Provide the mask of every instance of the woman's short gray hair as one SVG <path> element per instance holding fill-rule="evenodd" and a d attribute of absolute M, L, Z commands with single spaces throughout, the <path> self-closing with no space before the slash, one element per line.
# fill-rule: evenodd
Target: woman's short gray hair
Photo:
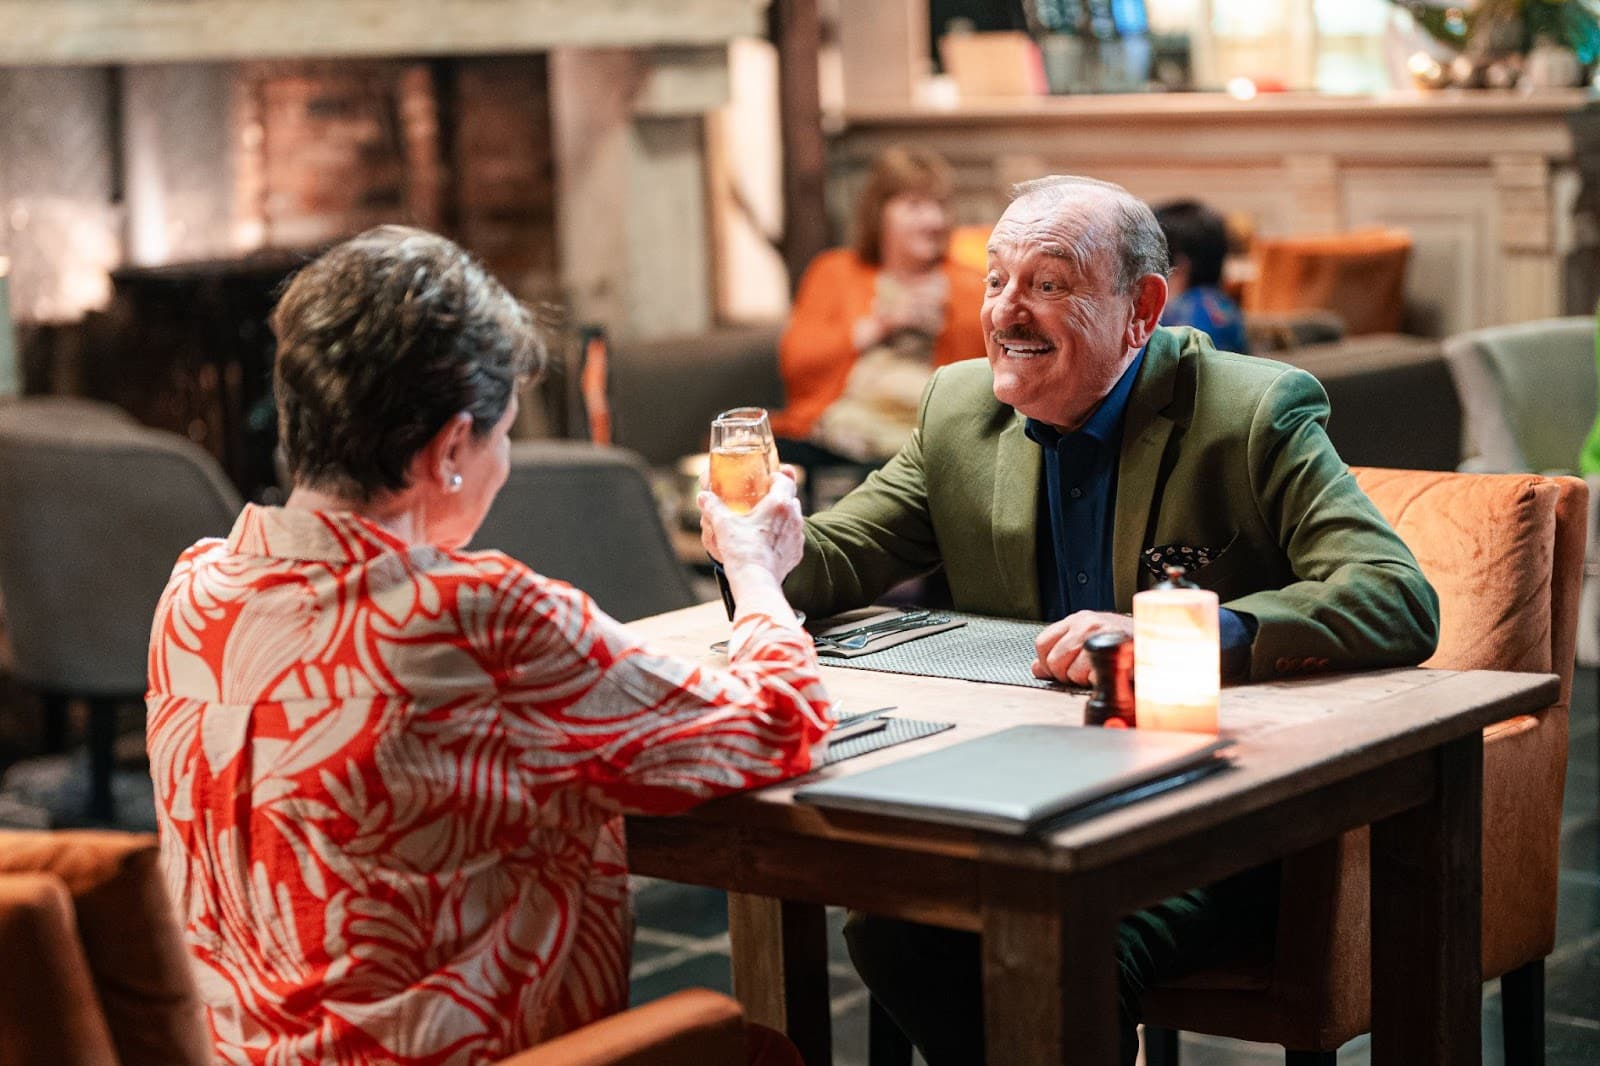
<path fill-rule="evenodd" d="M 1139 278 L 1149 274 L 1158 274 L 1165 278 L 1170 272 L 1170 255 L 1164 234 L 1151 208 L 1124 188 L 1111 182 L 1076 175 L 1053 175 L 1018 183 L 1011 188 L 1012 201 L 1043 194 L 1065 199 L 1075 189 L 1093 189 L 1109 194 L 1114 206 L 1109 222 L 1115 231 L 1119 244 L 1117 285 L 1123 291 L 1129 290 Z M 1107 237 L 1102 231 L 1085 235 L 1085 241 L 1096 243 Z"/>
<path fill-rule="evenodd" d="M 278 342 L 274 378 L 281 441 L 294 482 L 365 501 L 407 487 L 409 462 L 451 417 L 467 411 L 475 436 L 485 436 L 509 407 L 520 379 L 541 372 L 547 358 L 540 330 L 532 314 L 464 250 L 441 236 L 408 227 L 382 225 L 336 246 L 302 269 L 289 284 L 270 319 Z"/>

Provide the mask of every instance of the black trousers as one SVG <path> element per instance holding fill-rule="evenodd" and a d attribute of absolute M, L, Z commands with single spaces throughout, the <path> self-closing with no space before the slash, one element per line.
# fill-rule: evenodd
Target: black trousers
<path fill-rule="evenodd" d="M 844 930 L 852 962 L 879 1003 L 919 1049 L 929 1066 L 981 1066 L 985 1059 L 979 935 L 852 912 Z M 1144 990 L 1152 984 L 1258 952 L 1271 942 L 1276 922 L 1279 868 L 1276 862 L 1205 888 L 1191 890 L 1123 920 L 1118 930 L 1119 1002 L 1122 1064 L 1132 1066 L 1137 1058 L 1139 1006 Z"/>

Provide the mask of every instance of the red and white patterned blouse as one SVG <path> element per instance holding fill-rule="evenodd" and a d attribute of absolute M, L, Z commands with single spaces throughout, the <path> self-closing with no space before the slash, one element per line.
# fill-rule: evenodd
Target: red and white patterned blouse
<path fill-rule="evenodd" d="M 500 554 L 411 547 L 355 516 L 249 506 L 226 541 L 204 540 L 182 555 L 156 612 L 151 644 L 148 738 L 166 880 L 175 898 L 220 1059 L 229 1063 L 487 1063 L 625 1007 L 630 945 L 622 812 L 673 813 L 711 797 L 805 772 L 833 717 L 809 639 L 764 617 L 744 618 L 734 630 L 729 668 L 712 669 L 651 652 L 579 591 Z"/>

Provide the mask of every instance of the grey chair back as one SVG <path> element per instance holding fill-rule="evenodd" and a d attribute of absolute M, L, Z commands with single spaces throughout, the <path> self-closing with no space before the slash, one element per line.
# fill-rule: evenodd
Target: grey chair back
<path fill-rule="evenodd" d="M 43 399 L 0 404 L 0 585 L 18 678 L 42 689 L 83 696 L 133 696 L 145 691 L 149 637 L 155 607 L 179 554 L 200 538 L 226 536 L 242 504 L 211 455 L 179 435 L 140 426 L 116 409 L 79 401 Z"/>
<path fill-rule="evenodd" d="M 1461 459 L 1461 405 L 1438 340 L 1391 334 L 1372 334 L 1325 345 L 1312 345 L 1269 355 L 1314 374 L 1325 388 L 1331 406 L 1327 432 L 1340 455 L 1350 465 L 1438 471 L 1456 471 Z"/>
<path fill-rule="evenodd" d="M 1585 439 L 1596 417 L 1597 400 L 1595 317 L 1586 315 L 1526 322 L 1463 333 L 1445 340 L 1445 352 L 1461 398 L 1469 453 L 1477 455 L 1472 468 L 1488 472 L 1575 472 Z"/>
<path fill-rule="evenodd" d="M 510 474 L 473 542 L 475 548 L 501 550 L 542 574 L 567 581 L 589 594 L 607 613 L 624 622 L 694 604 L 695 598 L 684 568 L 675 556 L 639 456 L 629 451 L 570 441 L 517 441 L 512 446 Z"/>
<path fill-rule="evenodd" d="M 785 393 L 777 362 L 779 326 L 726 329 L 687 337 L 649 340 L 613 340 L 609 345 L 609 398 L 611 406 L 613 443 L 638 453 L 650 466 L 668 466 L 687 455 L 706 451 L 710 420 L 719 412 L 741 406 L 783 407 Z"/>

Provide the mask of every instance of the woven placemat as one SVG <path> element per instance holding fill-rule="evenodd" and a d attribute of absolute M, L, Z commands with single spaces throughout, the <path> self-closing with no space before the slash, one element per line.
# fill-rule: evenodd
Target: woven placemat
<path fill-rule="evenodd" d="M 887 747 L 928 736 L 953 728 L 953 723 L 894 718 L 885 718 L 886 728 L 830 744 L 819 766 L 825 766 Z"/>
<path fill-rule="evenodd" d="M 968 623 L 964 626 L 901 643 L 874 653 L 849 659 L 825 657 L 819 660 L 826 668 L 859 669 L 1069 691 L 1073 687 L 1033 677 L 1029 668 L 1035 659 L 1034 641 L 1043 626 L 1037 623 L 947 612 Z"/>

